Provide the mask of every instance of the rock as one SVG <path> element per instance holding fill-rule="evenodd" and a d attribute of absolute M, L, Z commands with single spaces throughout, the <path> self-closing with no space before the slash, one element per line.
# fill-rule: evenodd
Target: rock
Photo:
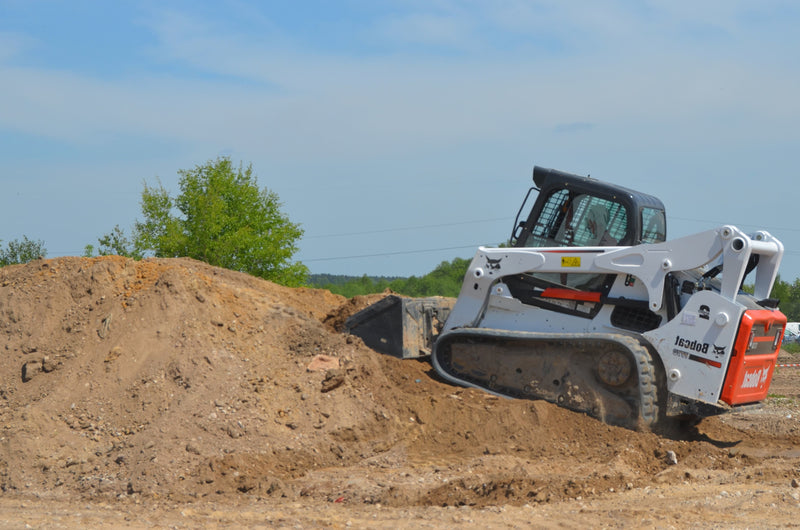
<path fill-rule="evenodd" d="M 343 384 L 345 379 L 345 375 L 339 370 L 329 370 L 326 374 L 326 376 L 322 383 L 321 392 L 325 393 L 333 390 L 337 388 Z"/>
<path fill-rule="evenodd" d="M 119 358 L 122 353 L 122 348 L 118 345 L 112 348 L 106 356 L 104 360 L 105 363 L 110 363 Z"/>
<path fill-rule="evenodd" d="M 42 360 L 41 368 L 43 372 L 48 373 L 52 372 L 61 366 L 62 364 L 46 356 Z"/>
<path fill-rule="evenodd" d="M 97 331 L 98 336 L 102 339 L 106 338 L 110 332 L 111 325 L 112 319 L 112 315 L 110 314 L 102 319 L 100 326 Z"/>
<path fill-rule="evenodd" d="M 678 462 L 677 457 L 675 452 L 670 450 L 666 452 L 666 456 L 665 458 L 666 462 L 670 465 L 677 465 Z"/>
<path fill-rule="evenodd" d="M 337 369 L 340 367 L 339 359 L 328 355 L 320 354 L 314 357 L 307 367 L 307 371 L 311 372 L 332 370 Z"/>
<path fill-rule="evenodd" d="M 42 360 L 32 360 L 24 363 L 21 372 L 22 382 L 29 382 L 36 375 L 42 372 Z"/>

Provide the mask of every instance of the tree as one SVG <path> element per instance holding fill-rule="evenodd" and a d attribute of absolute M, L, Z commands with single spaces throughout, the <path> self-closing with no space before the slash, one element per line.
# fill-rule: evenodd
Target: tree
<path fill-rule="evenodd" d="M 10 241 L 5 249 L 0 248 L 0 267 L 8 265 L 26 263 L 39 258 L 46 256 L 47 252 L 43 241 L 33 241 L 27 238 L 24 234 L 21 241 L 17 240 Z"/>
<path fill-rule="evenodd" d="M 779 308 L 787 317 L 789 321 L 796 321 L 800 320 L 800 278 L 795 279 L 794 283 L 784 282 L 779 275 L 773 286 L 771 297 L 779 299 Z"/>
<path fill-rule="evenodd" d="M 137 248 L 136 241 L 131 241 L 125 236 L 124 229 L 120 228 L 118 224 L 110 232 L 97 239 L 100 245 L 97 251 L 99 256 L 115 255 L 133 258 L 138 260 L 143 258 L 143 249 Z M 84 253 L 84 257 L 94 257 L 95 249 L 93 245 L 86 245 Z"/>
<path fill-rule="evenodd" d="M 307 266 L 290 260 L 297 250 L 297 242 L 304 232 L 299 225 L 291 222 L 280 210 L 281 205 L 275 193 L 259 187 L 251 166 L 235 168 L 228 157 L 222 157 L 190 170 L 180 170 L 180 193 L 173 199 L 160 183 L 152 188 L 145 183 L 141 203 L 144 220 L 135 222 L 132 244 L 128 244 L 121 232 L 107 241 L 109 248 L 118 247 L 133 254 L 153 253 L 157 257 L 191 257 L 213 265 L 244 272 L 289 286 L 303 285 L 308 274 Z"/>

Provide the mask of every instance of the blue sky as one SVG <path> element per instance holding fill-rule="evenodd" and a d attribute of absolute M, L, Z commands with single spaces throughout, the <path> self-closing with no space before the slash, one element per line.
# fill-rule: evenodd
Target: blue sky
<path fill-rule="evenodd" d="M 748 231 L 766 229 L 785 243 L 782 278 L 800 278 L 800 237 L 797 153 L 800 149 L 800 5 L 792 1 L 480 1 L 474 0 L 300 1 L 94 1 L 0 0 L 0 240 L 26 237 L 44 241 L 50 257 L 78 254 L 117 224 L 128 230 L 138 215 L 142 184 L 160 182 L 175 194 L 179 171 L 223 156 L 252 165 L 260 184 L 279 194 L 286 214 L 306 230 L 297 257 L 317 273 L 419 276 L 452 257 L 471 257 L 476 246 L 506 241 L 535 164 L 599 178 L 656 195 L 666 203 L 670 237 L 678 237 L 730 223 Z"/>

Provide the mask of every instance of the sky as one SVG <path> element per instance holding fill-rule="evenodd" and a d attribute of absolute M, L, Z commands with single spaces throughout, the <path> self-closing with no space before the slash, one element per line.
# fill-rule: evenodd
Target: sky
<path fill-rule="evenodd" d="M 139 201 L 144 184 L 160 184 L 177 195 L 179 173 L 224 156 L 253 169 L 260 185 L 279 195 L 284 213 L 305 230 L 296 257 L 314 273 L 398 276 L 425 275 L 443 261 L 471 257 L 478 246 L 506 242 L 536 165 L 590 176 L 657 196 L 666 204 L 669 239 L 732 224 L 748 232 L 767 230 L 786 245 L 780 276 L 789 282 L 800 276 L 800 235 L 797 155 L 800 149 L 800 4 L 792 0 L 712 0 L 701 2 L 674 0 L 547 1 L 527 0 L 340 0 L 336 1 L 202 0 L 170 1 L 0 0 L 0 239 L 6 242 L 24 237 L 43 241 L 50 257 L 78 255 L 117 225 L 128 231 L 141 212 Z"/>

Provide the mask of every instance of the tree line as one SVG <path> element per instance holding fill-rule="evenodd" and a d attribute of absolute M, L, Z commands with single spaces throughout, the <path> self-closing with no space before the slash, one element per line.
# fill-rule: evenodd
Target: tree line
<path fill-rule="evenodd" d="M 357 295 L 363 295 L 383 292 L 388 289 L 395 293 L 413 297 L 443 296 L 452 297 L 457 297 L 460 291 L 464 276 L 471 260 L 462 258 L 455 258 L 451 261 L 445 261 L 441 263 L 431 272 L 421 277 L 412 276 L 407 278 L 400 278 L 370 277 L 366 275 L 354 278 L 351 277 L 345 281 L 340 278 L 334 281 L 325 276 L 310 276 L 309 281 L 309 286 L 328 290 L 334 293 L 350 298 Z"/>

